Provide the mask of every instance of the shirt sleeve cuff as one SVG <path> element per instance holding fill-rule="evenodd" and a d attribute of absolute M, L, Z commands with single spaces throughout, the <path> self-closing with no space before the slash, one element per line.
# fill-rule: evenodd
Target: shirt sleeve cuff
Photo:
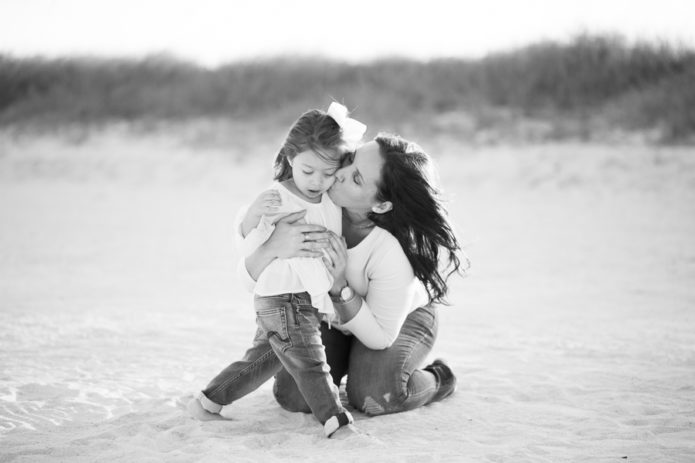
<path fill-rule="evenodd" d="M 245 258 L 241 257 L 239 260 L 237 267 L 237 274 L 240 279 L 243 288 L 247 290 L 249 293 L 253 293 L 255 288 L 256 282 L 249 274 L 245 264 Z"/>

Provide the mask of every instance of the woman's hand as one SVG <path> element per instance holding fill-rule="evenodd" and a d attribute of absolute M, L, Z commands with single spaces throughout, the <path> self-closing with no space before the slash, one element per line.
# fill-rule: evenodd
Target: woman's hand
<path fill-rule="evenodd" d="M 323 256 L 323 261 L 333 278 L 334 282 L 332 287 L 328 292 L 334 296 L 339 294 L 341 290 L 347 283 L 345 275 L 347 260 L 347 246 L 344 238 L 329 230 L 330 236 L 328 242 L 330 246 L 326 248 L 327 257 Z"/>
<path fill-rule="evenodd" d="M 275 229 L 264 245 L 275 258 L 308 257 L 322 257 L 324 253 L 320 250 L 328 247 L 329 233 L 324 226 L 312 224 L 307 224 L 304 219 L 307 210 L 297 212 L 288 214 L 278 219 L 275 223 Z"/>
<path fill-rule="evenodd" d="M 324 263 L 333 277 L 334 281 L 333 285 L 329 291 L 329 294 L 334 297 L 339 296 L 342 289 L 348 284 L 345 275 L 347 260 L 347 246 L 344 238 L 332 232 L 329 241 L 330 247 L 325 250 L 328 257 L 323 258 Z M 339 323 L 343 324 L 348 322 L 356 316 L 362 307 L 362 298 L 356 295 L 349 301 L 342 302 L 333 304 Z"/>
<path fill-rule="evenodd" d="M 322 249 L 329 247 L 329 233 L 321 225 L 306 224 L 304 218 L 306 210 L 284 215 L 277 219 L 274 230 L 268 240 L 245 259 L 246 270 L 251 278 L 256 281 L 264 269 L 276 258 L 307 257 L 323 257 Z"/>

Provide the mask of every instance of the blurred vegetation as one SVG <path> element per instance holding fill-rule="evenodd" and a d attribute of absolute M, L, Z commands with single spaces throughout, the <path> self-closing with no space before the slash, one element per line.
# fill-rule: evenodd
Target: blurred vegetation
<path fill-rule="evenodd" d="M 54 59 L 18 58 L 0 54 L 0 126 L 58 127 L 73 124 L 105 124 L 117 121 L 144 123 L 214 119 L 288 126 L 297 115 L 311 107 L 325 108 L 333 98 L 352 108 L 356 117 L 375 127 L 428 134 L 444 133 L 475 141 L 580 139 L 609 139 L 617 134 L 642 133 L 647 141 L 663 143 L 692 143 L 695 139 L 695 51 L 667 43 L 629 43 L 618 35 L 579 35 L 568 43 L 544 42 L 478 59 L 438 59 L 424 62 L 393 58 L 354 64 L 318 58 L 286 57 L 232 63 L 211 70 L 165 56 L 152 56 L 142 60 L 78 58 Z"/>

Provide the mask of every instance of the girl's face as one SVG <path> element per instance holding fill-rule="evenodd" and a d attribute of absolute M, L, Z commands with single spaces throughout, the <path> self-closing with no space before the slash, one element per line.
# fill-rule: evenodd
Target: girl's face
<path fill-rule="evenodd" d="M 370 141 L 357 149 L 351 159 L 347 160 L 348 164 L 339 169 L 335 175 L 335 182 L 329 191 L 330 198 L 338 206 L 357 211 L 369 211 L 377 202 L 376 198 L 383 162 L 378 143 L 374 141 Z"/>
<path fill-rule="evenodd" d="M 289 160 L 292 170 L 292 174 L 295 185 L 300 192 L 310 200 L 314 200 L 319 197 L 331 187 L 335 180 L 335 173 L 338 167 L 337 163 L 333 164 L 327 162 L 317 155 L 312 151 L 308 150 L 297 154 L 293 159 Z"/>

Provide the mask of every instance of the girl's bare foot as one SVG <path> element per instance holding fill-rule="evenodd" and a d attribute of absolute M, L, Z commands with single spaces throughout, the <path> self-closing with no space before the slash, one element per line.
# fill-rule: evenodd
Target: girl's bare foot
<path fill-rule="evenodd" d="M 187 409 L 190 416 L 196 419 L 201 421 L 224 420 L 225 418 L 218 414 L 212 413 L 203 408 L 199 400 L 195 397 L 189 401 L 187 405 Z"/>

